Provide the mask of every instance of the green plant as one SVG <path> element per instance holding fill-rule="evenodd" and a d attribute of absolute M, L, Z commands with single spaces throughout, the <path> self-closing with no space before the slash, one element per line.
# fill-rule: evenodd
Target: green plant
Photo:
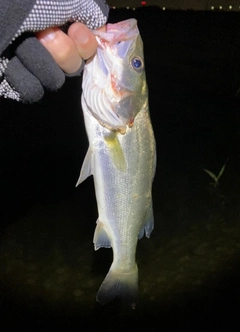
<path fill-rule="evenodd" d="M 207 169 L 203 169 L 214 181 L 214 183 L 210 183 L 213 184 L 214 188 L 216 188 L 219 184 L 219 180 L 223 174 L 226 167 L 227 163 L 229 159 L 228 157 L 226 161 L 224 164 L 218 174 L 219 175 L 216 175 L 212 172 Z"/>

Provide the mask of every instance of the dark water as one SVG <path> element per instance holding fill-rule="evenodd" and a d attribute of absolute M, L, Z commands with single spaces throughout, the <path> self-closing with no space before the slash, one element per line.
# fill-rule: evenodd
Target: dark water
<path fill-rule="evenodd" d="M 111 12 L 110 21 L 114 22 L 131 17 L 137 17 L 145 48 L 145 56 L 151 114 L 157 142 L 158 166 L 153 191 L 155 218 L 155 229 L 150 240 L 142 239 L 138 244 L 137 257 L 139 269 L 139 300 L 135 310 L 125 307 L 117 301 L 103 307 L 95 303 L 95 295 L 111 263 L 111 250 L 93 251 L 92 239 L 97 213 L 92 180 L 88 180 L 75 190 L 75 185 L 87 145 L 82 116 L 79 110 L 81 83 L 78 78 L 69 79 L 60 92 L 48 94 L 41 103 L 34 105 L 23 105 L 1 100 L 0 108 L 1 162 L 0 168 L 1 196 L 0 300 L 1 330 L 6 331 L 16 327 L 25 330 L 44 331 L 47 327 L 72 331 L 76 329 L 90 331 L 96 328 L 101 331 L 167 331 L 171 328 L 194 331 L 214 328 L 220 331 L 239 331 L 239 304 L 240 210 L 239 206 L 240 186 L 240 158 L 239 154 L 240 108 L 240 19 L 239 13 L 161 11 L 156 8 L 133 11 L 121 10 Z M 227 159 L 227 164 L 216 188 L 210 183 L 214 180 L 203 171 L 204 168 L 218 174 Z"/>

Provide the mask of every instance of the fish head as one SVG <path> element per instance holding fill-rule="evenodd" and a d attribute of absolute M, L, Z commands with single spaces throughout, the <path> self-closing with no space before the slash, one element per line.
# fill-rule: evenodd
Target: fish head
<path fill-rule="evenodd" d="M 137 22 L 134 18 L 114 24 L 107 24 L 105 32 L 94 31 L 98 44 L 97 53 L 93 60 L 95 82 L 101 90 L 104 97 L 105 107 L 105 111 L 99 115 L 102 124 L 105 125 L 111 129 L 118 130 L 123 133 L 126 131 L 126 126 L 130 127 L 134 124 L 134 119 L 137 114 L 143 107 L 147 99 L 147 87 L 145 75 L 143 47 L 142 40 L 137 26 Z"/>

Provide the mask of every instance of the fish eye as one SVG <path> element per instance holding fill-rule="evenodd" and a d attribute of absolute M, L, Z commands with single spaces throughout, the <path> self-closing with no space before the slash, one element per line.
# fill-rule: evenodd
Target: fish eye
<path fill-rule="evenodd" d="M 141 58 L 137 57 L 134 57 L 131 62 L 131 64 L 133 68 L 134 69 L 138 71 L 142 69 L 143 67 L 143 60 L 142 62 Z"/>

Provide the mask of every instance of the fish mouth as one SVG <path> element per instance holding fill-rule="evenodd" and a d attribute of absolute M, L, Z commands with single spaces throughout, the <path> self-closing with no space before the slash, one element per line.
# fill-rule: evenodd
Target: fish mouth
<path fill-rule="evenodd" d="M 100 46 L 104 47 L 106 41 L 109 45 L 113 45 L 119 41 L 125 40 L 131 40 L 137 37 L 139 33 L 137 26 L 137 21 L 133 19 L 130 23 L 129 19 L 121 22 L 113 24 L 109 23 L 106 25 L 105 30 L 93 30 L 93 34 L 100 39 L 98 41 Z"/>

